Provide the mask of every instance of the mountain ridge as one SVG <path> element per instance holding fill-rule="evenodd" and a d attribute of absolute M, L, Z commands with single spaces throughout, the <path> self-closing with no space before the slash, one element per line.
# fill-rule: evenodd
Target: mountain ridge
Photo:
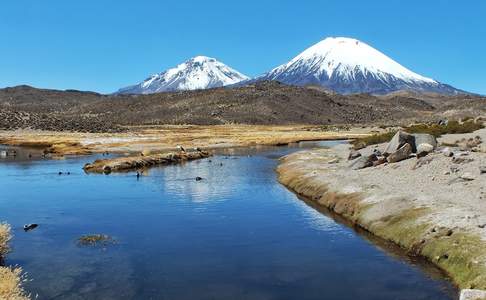
<path fill-rule="evenodd" d="M 226 86 L 250 79 L 249 77 L 241 73 L 219 61 L 214 58 L 203 56 L 196 56 L 174 67 L 160 73 L 155 74 L 146 79 L 142 82 L 134 85 L 119 89 L 115 94 L 149 94 L 153 93 L 186 90 L 206 89 Z"/>

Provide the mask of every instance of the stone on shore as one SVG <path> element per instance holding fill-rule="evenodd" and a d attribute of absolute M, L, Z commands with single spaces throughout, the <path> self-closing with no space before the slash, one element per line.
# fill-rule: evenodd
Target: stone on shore
<path fill-rule="evenodd" d="M 419 153 L 418 148 L 421 144 L 427 144 L 433 147 L 433 149 L 436 149 L 437 147 L 437 141 L 435 137 L 433 135 L 429 134 L 417 133 L 418 134 L 413 134 L 413 136 L 415 139 L 415 144 L 417 147 L 417 153 Z"/>
<path fill-rule="evenodd" d="M 359 157 L 361 157 L 361 153 L 359 151 L 352 149 L 351 149 L 349 154 L 348 156 L 348 160 L 353 160 Z"/>
<path fill-rule="evenodd" d="M 390 141 L 387 146 L 383 154 L 386 156 L 396 152 L 406 144 L 408 144 L 411 148 L 411 152 L 415 152 L 416 149 L 415 144 L 415 140 L 414 136 L 407 133 L 403 131 L 398 131 Z"/>
<path fill-rule="evenodd" d="M 406 143 L 402 146 L 396 151 L 390 154 L 387 158 L 387 159 L 389 163 L 393 163 L 401 161 L 409 158 L 413 151 L 412 152 L 412 147 L 410 144 Z"/>
<path fill-rule="evenodd" d="M 460 295 L 460 300 L 481 300 L 486 299 L 486 291 L 482 290 L 468 289 L 462 289 Z"/>
<path fill-rule="evenodd" d="M 362 156 L 353 160 L 349 166 L 352 170 L 357 170 L 373 166 L 373 163 L 379 159 L 373 154 L 372 154 L 368 156 Z"/>

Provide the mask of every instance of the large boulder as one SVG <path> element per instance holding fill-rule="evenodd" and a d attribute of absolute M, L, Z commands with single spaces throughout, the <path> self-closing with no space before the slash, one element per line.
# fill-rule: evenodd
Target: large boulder
<path fill-rule="evenodd" d="M 359 157 L 352 161 L 350 165 L 348 166 L 353 170 L 357 170 L 373 166 L 373 162 L 377 161 L 379 159 L 373 154 L 372 154 L 368 156 L 363 156 Z"/>
<path fill-rule="evenodd" d="M 415 138 L 416 153 L 420 154 L 423 153 L 427 153 L 431 152 L 437 148 L 437 141 L 436 139 L 433 135 L 429 134 L 425 134 L 419 133 L 417 134 L 413 134 L 414 140 Z"/>
<path fill-rule="evenodd" d="M 417 157 L 421 157 L 426 155 L 429 153 L 433 152 L 434 148 L 433 146 L 427 143 L 422 143 L 417 146 L 416 154 L 417 152 Z"/>
<path fill-rule="evenodd" d="M 394 153 L 406 144 L 410 144 L 409 145 L 414 153 L 416 150 L 415 144 L 415 140 L 414 136 L 407 133 L 403 131 L 398 131 L 390 141 L 387 146 L 383 154 L 386 156 L 390 155 L 390 154 Z"/>
<path fill-rule="evenodd" d="M 413 153 L 411 144 L 406 143 L 402 146 L 396 151 L 390 154 L 387 158 L 387 159 L 389 163 L 393 163 L 401 161 L 409 158 L 412 153 Z"/>

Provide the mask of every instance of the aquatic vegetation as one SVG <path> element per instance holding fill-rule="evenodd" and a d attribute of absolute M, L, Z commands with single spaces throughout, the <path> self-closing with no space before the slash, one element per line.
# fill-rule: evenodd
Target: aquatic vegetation
<path fill-rule="evenodd" d="M 449 235 L 444 235 L 435 237 L 426 241 L 421 253 L 431 259 L 442 268 L 454 276 L 454 280 L 463 288 L 486 289 L 486 268 L 485 264 L 486 258 L 486 243 L 478 236 L 462 232 L 455 232 Z"/>
<path fill-rule="evenodd" d="M 116 243 L 115 239 L 108 235 L 102 234 L 88 234 L 90 235 L 85 235 L 80 237 L 78 240 L 78 244 L 81 246 L 104 246 Z"/>

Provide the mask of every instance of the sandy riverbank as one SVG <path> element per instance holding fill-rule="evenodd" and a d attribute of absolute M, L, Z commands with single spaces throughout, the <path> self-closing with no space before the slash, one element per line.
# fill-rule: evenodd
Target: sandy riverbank
<path fill-rule="evenodd" d="M 277 170 L 280 182 L 292 190 L 341 215 L 374 234 L 382 238 L 395 242 L 413 254 L 424 256 L 447 272 L 460 288 L 486 289 L 486 174 L 480 174 L 479 168 L 486 165 L 486 154 L 479 152 L 469 152 L 465 161 L 458 163 L 440 153 L 435 153 L 427 155 L 427 165 L 416 166 L 417 159 L 413 158 L 396 163 L 358 170 L 350 170 L 347 158 L 349 150 L 347 145 L 341 145 L 331 149 L 323 149 L 298 152 L 283 158 Z M 451 143 L 459 139 L 464 135 L 447 135 L 438 140 Z M 482 129 L 472 134 L 481 136 L 486 141 L 486 130 Z M 371 152 L 375 145 L 362 150 L 364 152 Z M 375 147 L 383 149 L 385 145 L 379 145 Z"/>
<path fill-rule="evenodd" d="M 261 145 L 281 145 L 306 140 L 324 140 L 353 138 L 369 134 L 372 129 L 368 128 L 356 128 L 348 130 L 340 129 L 331 129 L 327 127 L 298 125 L 294 126 L 227 125 L 203 126 L 192 125 L 182 126 L 169 126 L 131 127 L 127 132 L 119 133 L 80 133 L 25 130 L 5 131 L 0 131 L 0 144 L 23 146 L 33 146 L 46 148 L 49 152 L 59 155 L 99 153 L 108 152 L 120 153 L 153 152 L 174 151 L 177 145 L 182 145 L 187 149 L 197 147 L 205 149 Z"/>

